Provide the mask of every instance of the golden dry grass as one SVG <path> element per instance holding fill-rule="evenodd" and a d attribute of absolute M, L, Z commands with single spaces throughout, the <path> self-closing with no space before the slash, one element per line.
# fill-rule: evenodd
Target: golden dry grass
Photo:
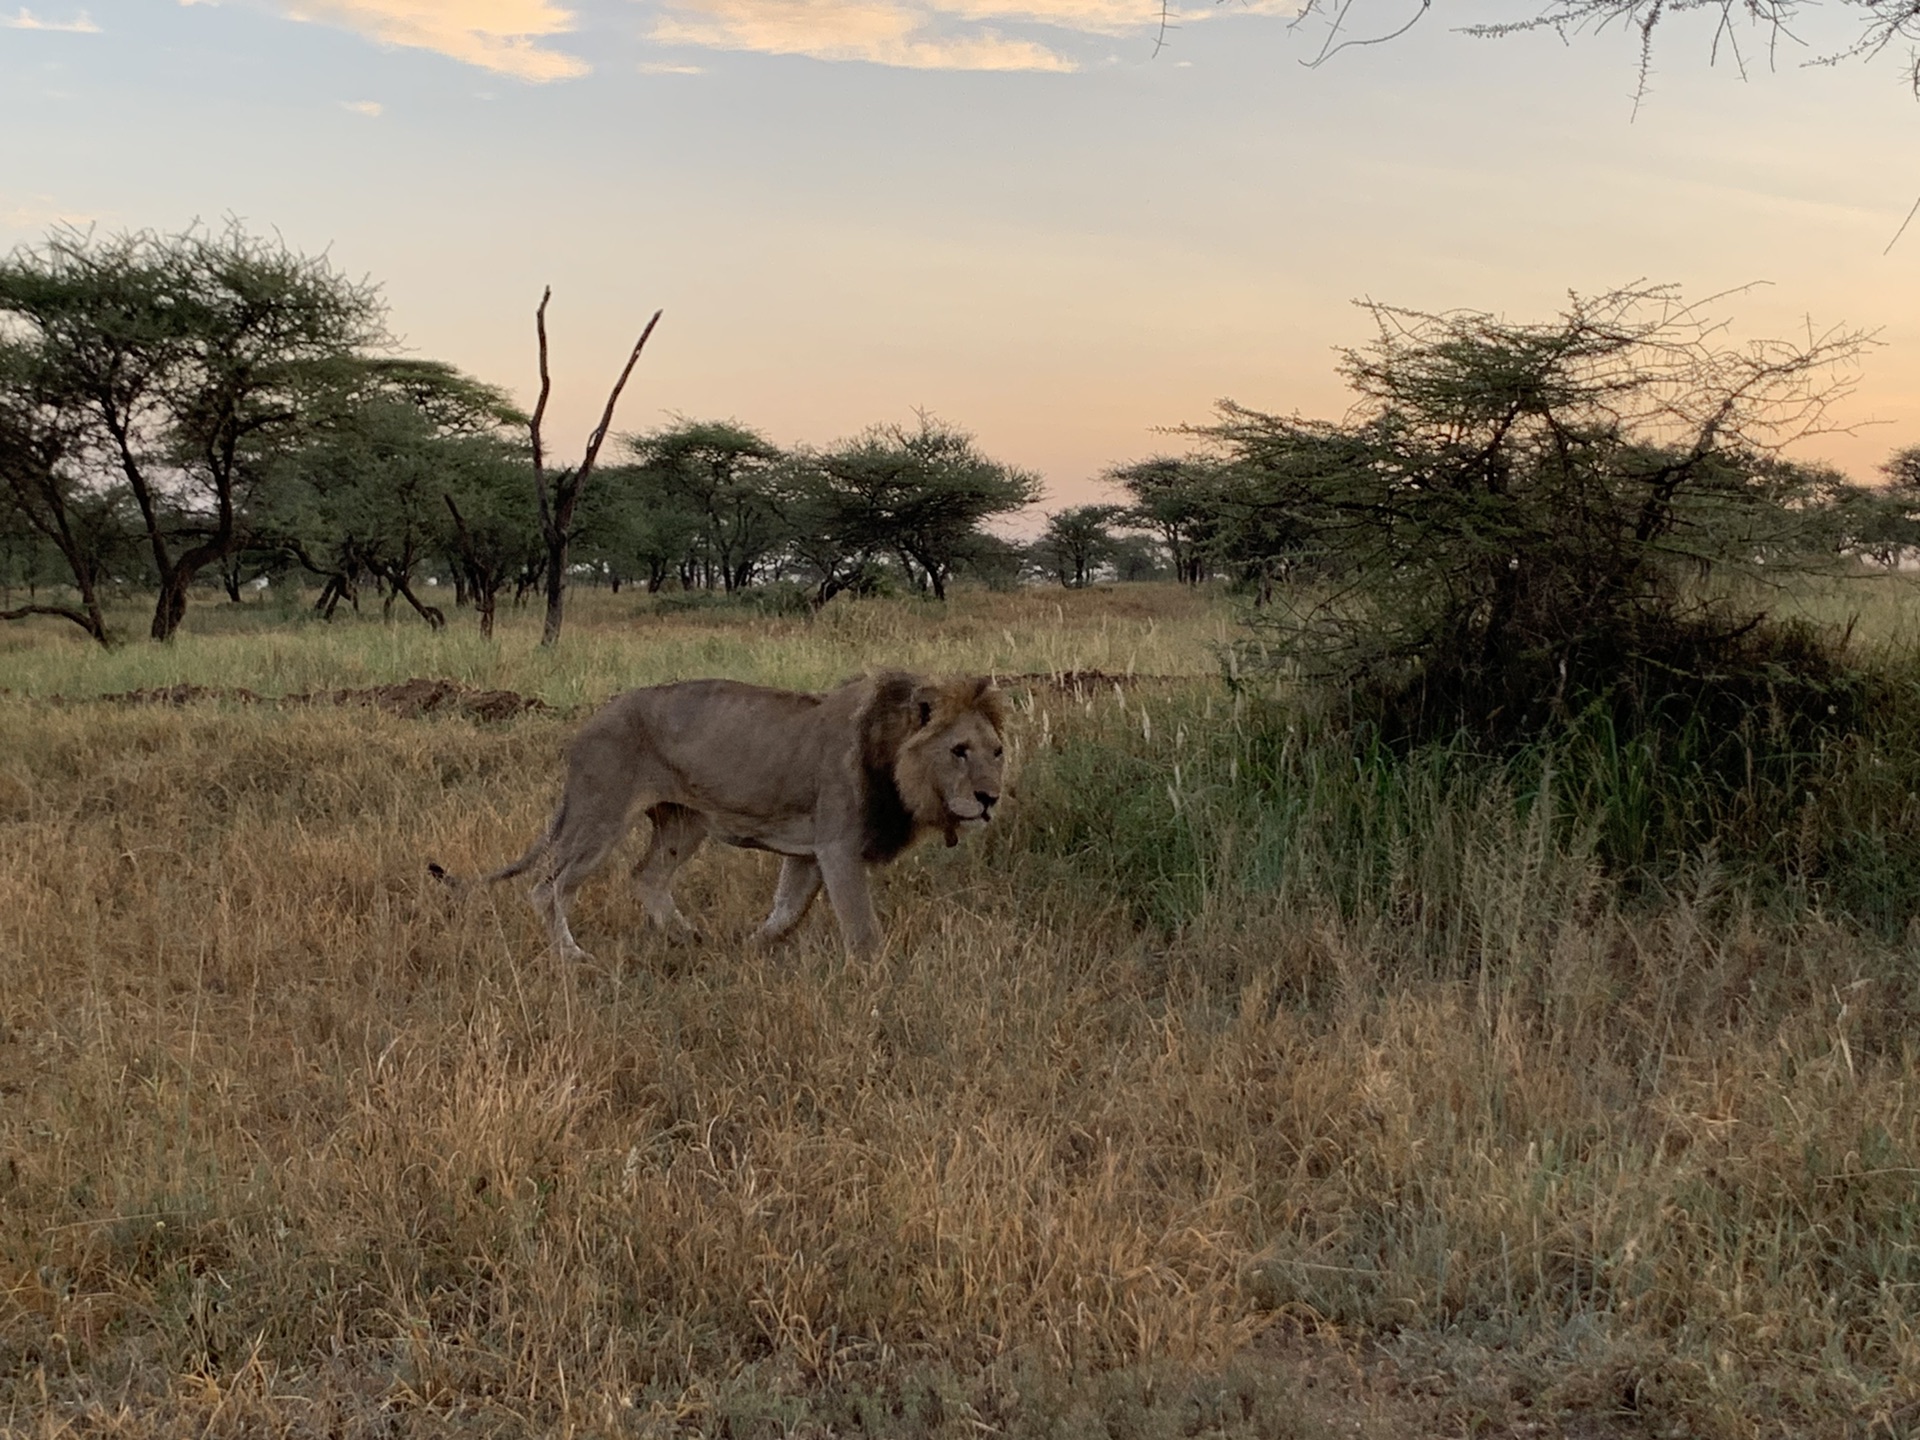
<path fill-rule="evenodd" d="M 8 768 L 4 973 L 6 1324 L 16 1424 L 44 1382 L 54 1415 L 121 1401 L 211 1420 L 235 1373 L 257 1375 L 250 1422 L 294 1417 L 267 1404 L 274 1385 L 319 1404 L 337 1384 L 374 1386 L 378 1403 L 446 1407 L 528 1427 L 700 1414 L 703 1392 L 747 1365 L 772 1366 L 778 1393 L 885 1355 L 978 1359 L 1020 1346 L 1088 1364 L 1224 1354 L 1251 1332 L 1237 1289 L 1231 1175 L 1159 1173 L 1179 1146 L 1115 1145 L 1114 1086 L 1153 1088 L 1163 1037 L 1126 984 L 1137 947 L 1108 931 L 1035 927 L 1000 895 L 977 857 L 935 855 L 887 895 L 897 940 L 889 961 L 849 966 L 821 918 L 792 952 L 768 958 L 741 943 L 771 879 L 756 857 L 712 854 L 695 863 L 686 891 L 722 939 L 701 951 L 666 951 L 641 936 L 639 910 L 613 886 L 589 892 L 580 925 L 603 940 L 608 968 L 576 972 L 550 959 L 518 896 L 458 907 L 421 882 L 426 853 L 467 866 L 521 844 L 547 805 L 561 726 L 540 720 L 497 732 L 360 714 L 42 708 L 14 701 L 0 708 Z M 1158 1121 L 1175 1135 L 1193 1119 L 1173 1096 Z"/>
<path fill-rule="evenodd" d="M 1172 768 L 1213 699 L 1073 700 L 1040 688 L 1021 704 L 1019 799 L 985 843 L 909 855 L 879 887 L 890 948 L 872 964 L 843 959 L 826 913 L 772 956 L 743 943 L 772 888 L 768 857 L 707 850 L 684 877 L 683 906 L 714 939 L 678 949 L 651 938 L 615 869 L 583 893 L 575 927 L 599 963 L 559 965 L 516 891 L 456 903 L 424 880 L 427 857 L 467 871 L 517 853 L 547 813 L 570 720 L 539 714 L 492 726 L 358 710 L 0 700 L 0 1430 L 30 1436 L 502 1434 L 1263 1435 L 1462 1433 L 1903 1434 L 1920 1414 L 1920 1209 L 1914 958 L 1816 918 L 1768 921 L 1711 875 L 1653 908 L 1625 908 L 1582 854 L 1552 845 L 1496 803 L 1465 807 L 1403 846 L 1384 910 L 1344 905 L 1312 843 L 1270 893 L 1220 898 L 1182 935 L 1141 927 L 1099 844 L 1058 841 L 1081 790 L 1070 755 Z M 338 635 L 272 632 L 116 656 L 19 644 L 0 669 L 14 691 L 84 693 L 182 681 L 293 690 L 426 673 L 580 697 L 684 667 L 815 682 L 876 661 L 1199 673 L 1223 612 L 1173 592 L 967 598 L 943 620 L 904 606 L 855 607 L 825 635 L 732 616 L 586 623 L 554 662 L 509 637 L 489 669 L 459 643 L 367 633 L 358 670 Z M 1272 1337 L 1298 1326 L 1363 1347 L 1384 1410 L 1328 1399 Z"/>
<path fill-rule="evenodd" d="M 502 613 L 497 641 L 481 639 L 470 614 L 457 613 L 447 632 L 436 635 L 409 615 L 390 624 L 345 613 L 331 625 L 317 621 L 300 602 L 197 602 L 180 637 L 164 647 L 139 642 L 104 651 L 67 622 L 45 619 L 0 626 L 0 686 L 30 696 L 85 696 L 188 683 L 282 694 L 437 677 L 484 689 L 506 688 L 566 706 L 597 702 L 625 688 L 706 674 L 797 688 L 824 688 L 881 663 L 928 671 L 967 669 L 1013 674 L 1083 671 L 1195 676 L 1218 673 L 1217 648 L 1235 633 L 1231 607 L 1171 585 L 1093 591 L 963 592 L 944 609 L 913 600 L 870 603 L 836 600 L 815 620 L 730 606 L 661 611 L 662 602 L 641 593 L 577 590 L 570 599 L 564 646 L 557 653 L 540 649 L 538 608 Z M 122 633 L 139 635 L 139 612 L 129 606 L 115 613 Z"/>

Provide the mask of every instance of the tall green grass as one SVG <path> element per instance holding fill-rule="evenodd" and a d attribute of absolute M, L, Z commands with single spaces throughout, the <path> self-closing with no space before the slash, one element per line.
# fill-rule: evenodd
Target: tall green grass
<path fill-rule="evenodd" d="M 1873 667 L 1847 676 L 1816 724 L 1757 705 L 1725 725 L 1701 713 L 1625 732 L 1598 706 L 1550 737 L 1492 754 L 1468 735 L 1407 747 L 1313 719 L 1298 706 L 1202 688 L 1169 697 L 1104 689 L 1071 701 L 1035 698 L 1047 760 L 1030 781 L 1037 801 L 1020 842 L 1081 872 L 1096 869 L 1139 920 L 1172 932 L 1234 913 L 1314 903 L 1350 920 L 1371 916 L 1416 917 L 1434 955 L 1458 955 L 1473 883 L 1497 855 L 1523 865 L 1526 885 L 1548 887 L 1535 899 L 1571 902 L 1603 880 L 1612 895 L 1657 899 L 1711 870 L 1757 904 L 1834 913 L 1891 940 L 1903 934 L 1920 890 L 1920 660 L 1882 653 Z M 1073 710 L 1074 739 L 1052 744 L 1052 709 Z"/>
<path fill-rule="evenodd" d="M 1398 1340 L 1424 1366 L 1500 1364 L 1515 1384 L 1548 1383 L 1571 1405 L 1640 1416 L 1659 1434 L 1857 1434 L 1874 1407 L 1911 1415 L 1920 1270 L 1920 1079 L 1920 950 L 1913 937 L 1920 758 L 1910 677 L 1884 654 L 1858 728 L 1803 750 L 1766 752 L 1764 724 L 1741 736 L 1618 737 L 1591 721 L 1552 742 L 1491 756 L 1462 740 L 1401 750 L 1306 722 L 1298 710 L 1207 693 L 1032 698 L 1037 750 L 1025 767 L 1018 827 L 997 838 L 1037 884 L 1091 888 L 1140 927 L 1159 956 L 1167 1005 L 1187 1031 L 1208 1030 L 1249 1074 L 1272 1074 L 1310 1045 L 1345 1078 L 1298 1087 L 1243 1134 L 1263 1241 L 1247 1277 L 1258 1303 Z M 1721 764 L 1735 741 L 1754 745 L 1751 773 Z"/>

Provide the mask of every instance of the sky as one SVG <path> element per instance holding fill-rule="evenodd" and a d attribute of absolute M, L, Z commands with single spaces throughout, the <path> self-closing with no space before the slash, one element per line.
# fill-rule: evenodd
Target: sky
<path fill-rule="evenodd" d="M 1107 466 L 1181 448 L 1218 400 L 1332 418 L 1347 409 L 1336 353 L 1370 335 L 1360 300 L 1548 319 L 1566 298 L 1645 280 L 1718 301 L 1737 337 L 1864 327 L 1879 337 L 1839 418 L 1856 428 L 1803 449 L 1866 480 L 1889 451 L 1920 439 L 1920 223 L 1894 241 L 1920 191 L 1920 112 L 1897 54 L 1825 67 L 1804 64 L 1853 38 L 1816 7 L 1796 43 L 1743 34 L 1744 72 L 1701 15 L 1669 22 L 1638 100 L 1637 35 L 1468 37 L 1460 26 L 1526 16 L 1525 0 L 1442 0 L 1401 38 L 1312 61 L 1326 40 L 1317 18 L 1294 24 L 1291 0 L 1177 0 L 1164 37 L 1155 0 L 33 0 L 0 0 L 0 248 L 37 242 L 57 223 L 168 230 L 233 217 L 383 286 L 393 331 L 411 352 L 452 362 L 531 403 L 537 381 L 532 312 L 547 284 L 555 385 L 547 440 L 561 458 L 578 449 L 646 317 L 666 311 L 623 401 L 616 428 L 641 431 L 678 417 L 739 419 L 779 442 L 825 444 L 922 409 L 974 432 L 989 455 L 1041 473 L 1051 507 L 1102 498 Z M 1347 34 L 1384 35 L 1418 10 L 1402 0 L 1354 0 Z"/>

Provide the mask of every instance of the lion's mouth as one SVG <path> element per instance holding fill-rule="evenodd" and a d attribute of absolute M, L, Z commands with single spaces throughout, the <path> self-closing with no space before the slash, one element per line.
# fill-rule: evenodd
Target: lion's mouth
<path fill-rule="evenodd" d="M 987 826 L 990 819 L 990 807 L 981 804 L 973 813 L 964 813 L 949 804 L 944 828 L 946 844 L 950 848 L 958 844 L 961 830 Z"/>

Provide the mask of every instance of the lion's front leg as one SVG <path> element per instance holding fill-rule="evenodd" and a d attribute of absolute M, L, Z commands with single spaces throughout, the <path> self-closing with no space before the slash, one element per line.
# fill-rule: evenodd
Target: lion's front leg
<path fill-rule="evenodd" d="M 802 920 L 822 885 L 820 866 L 811 857 L 783 856 L 771 912 L 759 930 L 758 939 L 765 943 L 773 943 L 787 936 Z"/>
<path fill-rule="evenodd" d="M 634 871 L 636 889 L 648 918 L 671 938 L 682 940 L 698 939 L 698 930 L 679 910 L 670 891 L 677 870 L 698 850 L 708 834 L 708 821 L 698 812 L 682 805 L 662 802 L 647 809 L 652 828 L 649 847 Z"/>
<path fill-rule="evenodd" d="M 867 957 L 880 949 L 881 934 L 872 902 L 866 863 L 857 852 L 834 849 L 820 852 L 817 857 L 817 866 L 839 923 L 846 948 L 855 956 Z"/>

